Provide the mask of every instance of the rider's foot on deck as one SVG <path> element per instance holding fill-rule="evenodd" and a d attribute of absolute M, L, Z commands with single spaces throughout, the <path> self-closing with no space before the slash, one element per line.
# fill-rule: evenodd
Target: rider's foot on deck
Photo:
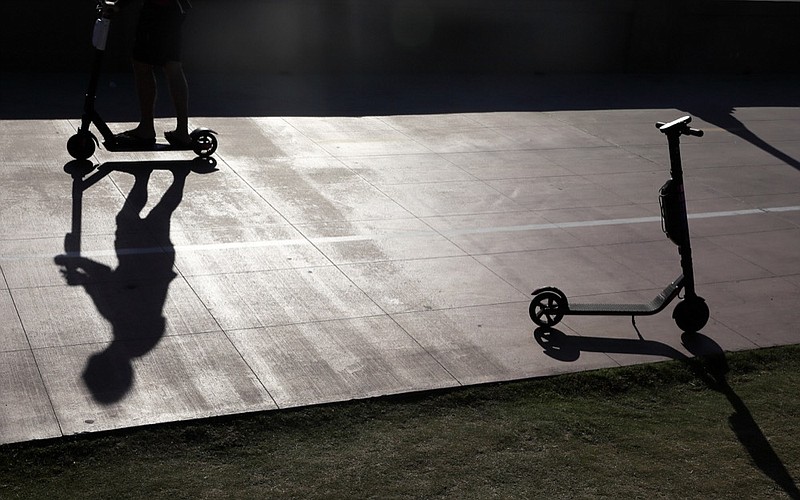
<path fill-rule="evenodd" d="M 141 134 L 135 129 L 123 132 L 115 135 L 114 138 L 115 145 L 119 147 L 134 148 L 144 148 L 151 147 L 156 143 L 155 135 L 149 137 Z"/>
<path fill-rule="evenodd" d="M 169 131 L 164 133 L 164 136 L 171 146 L 178 148 L 190 148 L 192 144 L 192 140 L 189 134 L 185 132 L 180 132 L 176 131 Z"/>

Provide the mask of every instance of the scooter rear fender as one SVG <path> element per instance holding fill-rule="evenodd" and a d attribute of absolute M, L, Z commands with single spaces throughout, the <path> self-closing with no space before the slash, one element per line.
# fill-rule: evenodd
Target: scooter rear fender
<path fill-rule="evenodd" d="M 202 127 L 195 129 L 189 134 L 192 139 L 194 139 L 200 136 L 210 134 L 217 135 L 219 134 L 215 131 L 211 129 L 203 127 Z"/>

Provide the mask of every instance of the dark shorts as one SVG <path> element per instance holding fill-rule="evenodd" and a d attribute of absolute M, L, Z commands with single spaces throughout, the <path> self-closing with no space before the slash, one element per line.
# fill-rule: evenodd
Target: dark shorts
<path fill-rule="evenodd" d="M 181 11 L 176 2 L 170 2 L 169 6 L 161 7 L 146 1 L 142 8 L 137 26 L 136 35 L 133 51 L 133 59 L 150 65 L 162 66 L 169 62 L 181 62 L 181 29 L 185 16 Z"/>

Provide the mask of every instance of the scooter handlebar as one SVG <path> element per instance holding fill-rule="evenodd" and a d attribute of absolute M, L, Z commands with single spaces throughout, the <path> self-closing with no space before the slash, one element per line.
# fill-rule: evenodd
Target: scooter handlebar
<path fill-rule="evenodd" d="M 677 131 L 682 135 L 690 135 L 698 137 L 702 137 L 704 133 L 702 130 L 691 128 L 687 125 L 691 122 L 691 116 L 685 116 L 683 117 L 668 123 L 661 122 L 657 122 L 656 126 L 661 132 L 666 134 L 672 131 Z"/>
<path fill-rule="evenodd" d="M 106 13 L 116 9 L 119 0 L 97 0 L 97 6 L 96 4 L 97 11 L 105 14 Z"/>

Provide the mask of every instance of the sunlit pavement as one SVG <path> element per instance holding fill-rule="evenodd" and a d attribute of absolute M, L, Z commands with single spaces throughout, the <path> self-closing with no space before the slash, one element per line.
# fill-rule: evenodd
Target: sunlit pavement
<path fill-rule="evenodd" d="M 82 75 L 3 77 L 0 178 L 0 442 L 7 443 L 211 416 L 268 410 L 671 359 L 716 350 L 732 351 L 795 343 L 800 340 L 800 105 L 796 79 L 718 78 L 576 77 L 463 80 L 460 86 L 442 78 L 320 80 L 296 78 L 219 77 L 194 84 L 192 125 L 216 129 L 220 145 L 213 162 L 195 162 L 188 152 L 110 153 L 99 147 L 88 168 L 72 162 L 64 146 L 79 124 Z M 628 317 L 565 317 L 553 332 L 538 331 L 527 313 L 533 289 L 554 284 L 575 300 L 594 302 L 647 302 L 680 273 L 677 250 L 661 231 L 657 191 L 669 176 L 666 139 L 653 125 L 689 114 L 706 136 L 683 138 L 682 148 L 698 293 L 706 298 L 712 318 L 694 339 L 684 338 L 671 317 L 672 305 L 659 315 L 636 319 L 636 330 Z M 129 84 L 108 85 L 97 106 L 109 110 L 128 100 Z M 119 132 L 131 123 L 112 123 Z M 160 119 L 162 132 L 173 124 Z"/>

